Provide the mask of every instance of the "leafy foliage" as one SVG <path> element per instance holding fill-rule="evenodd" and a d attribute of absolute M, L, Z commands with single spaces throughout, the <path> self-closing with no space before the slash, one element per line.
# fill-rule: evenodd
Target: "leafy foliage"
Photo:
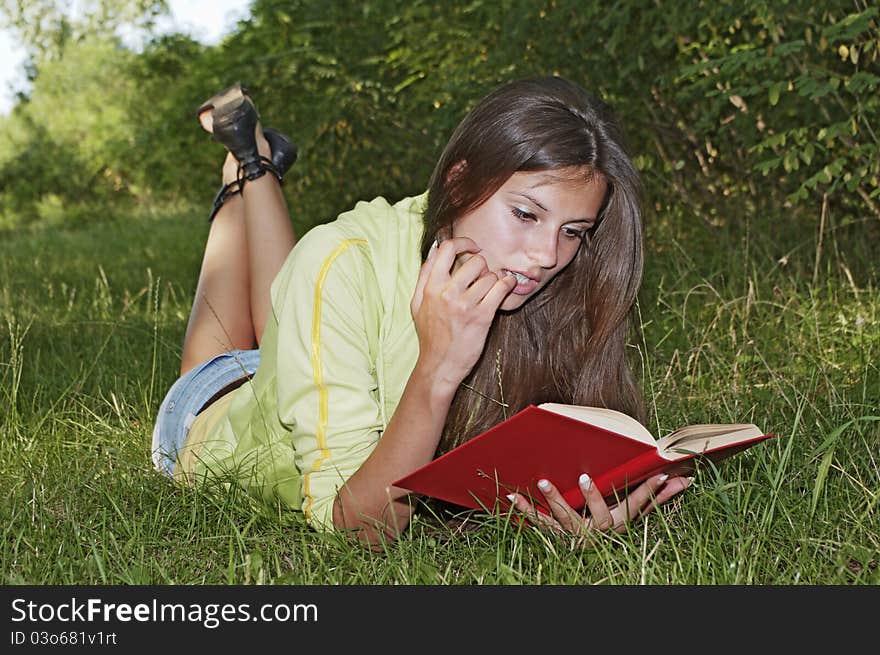
<path fill-rule="evenodd" d="M 818 206 L 823 196 L 830 196 L 843 212 L 857 219 L 871 214 L 880 219 L 876 198 L 880 197 L 880 151 L 876 132 L 880 106 L 877 88 L 880 83 L 880 45 L 876 6 L 853 11 L 850 7 L 817 6 L 808 2 L 773 3 L 750 2 L 747 11 L 715 26 L 719 36 L 686 45 L 683 49 L 695 62 L 682 67 L 675 83 L 682 85 L 678 105 L 699 108 L 688 116 L 691 142 L 706 143 L 700 169 L 717 165 L 723 159 L 736 162 L 735 170 L 755 188 L 772 185 L 788 203 L 806 202 Z M 731 178 L 722 189 L 729 189 L 738 181 Z M 734 155 L 722 158 L 717 154 L 721 149 Z"/>
<path fill-rule="evenodd" d="M 156 18 L 169 10 L 165 0 L 4 0 L 0 4 L 0 26 L 13 30 L 38 65 L 47 60 L 56 60 L 64 57 L 66 46 L 89 36 L 112 33 L 120 27 L 133 25 L 149 29 L 153 26 Z"/>
<path fill-rule="evenodd" d="M 860 236 L 865 249 L 880 236 L 880 167 L 877 133 L 880 110 L 880 50 L 878 9 L 860 0 L 708 2 L 659 4 L 643 0 L 613 4 L 567 0 L 434 3 L 426 0 L 369 0 L 355 5 L 298 0 L 253 0 L 250 14 L 221 45 L 206 48 L 179 34 L 155 38 L 141 53 L 125 52 L 111 37 L 70 38 L 60 59 L 39 61 L 32 92 L 0 126 L 0 226 L 45 223 L 47 214 L 71 215 L 72 208 L 131 203 L 207 206 L 216 189 L 221 149 L 196 127 L 192 111 L 205 96 L 238 80 L 250 89 L 266 123 L 289 133 L 300 146 L 300 159 L 284 186 L 298 232 L 330 219 L 359 200 L 381 194 L 392 198 L 420 192 L 445 141 L 470 104 L 504 79 L 552 72 L 574 79 L 612 103 L 629 133 L 631 148 L 646 180 L 651 238 L 675 235 L 738 249 L 757 231 L 767 235 L 766 256 L 781 261 L 802 248 L 804 236 L 830 230 Z M 119 2 L 147 17 L 161 2 Z M 67 124 L 49 119 L 53 105 L 61 99 Z"/>
<path fill-rule="evenodd" d="M 116 202 L 124 190 L 135 158 L 128 157 L 133 130 L 125 110 L 127 99 L 133 92 L 134 82 L 124 69 L 135 56 L 115 41 L 90 37 L 70 48 L 64 58 L 47 62 L 41 67 L 39 80 L 27 104 L 13 113 L 3 125 L 7 137 L 0 153 L 3 175 L 0 197 L 7 217 L 11 212 L 34 213 L 33 219 L 53 221 L 62 219 L 63 209 L 87 199 L 94 207 Z M 42 209 L 56 206 L 60 211 L 50 211 L 52 218 Z M 106 94 L 108 88 L 116 89 L 118 93 Z"/>

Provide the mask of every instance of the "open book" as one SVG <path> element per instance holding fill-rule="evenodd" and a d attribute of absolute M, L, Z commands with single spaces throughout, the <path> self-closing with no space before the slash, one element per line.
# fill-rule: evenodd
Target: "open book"
<path fill-rule="evenodd" d="M 499 501 L 507 504 L 506 495 L 515 491 L 530 497 L 539 510 L 546 502 L 536 483 L 543 478 L 550 479 L 573 509 L 580 509 L 586 503 L 576 481 L 585 472 L 609 502 L 653 475 L 665 472 L 676 476 L 694 472 L 697 458 L 706 458 L 717 462 L 771 437 L 753 424 L 714 424 L 685 426 L 658 440 L 636 420 L 621 412 L 600 408 L 546 403 L 539 406 L 531 406 L 394 483 L 398 487 L 473 509 L 497 510 Z"/>

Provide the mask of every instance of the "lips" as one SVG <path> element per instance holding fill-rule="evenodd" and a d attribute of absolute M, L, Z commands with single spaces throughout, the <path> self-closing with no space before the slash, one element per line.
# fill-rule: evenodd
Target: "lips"
<path fill-rule="evenodd" d="M 511 293 L 518 295 L 527 295 L 533 293 L 538 287 L 541 281 L 530 277 L 520 272 L 503 269 L 504 273 L 513 275 L 517 279 L 517 284 Z"/>

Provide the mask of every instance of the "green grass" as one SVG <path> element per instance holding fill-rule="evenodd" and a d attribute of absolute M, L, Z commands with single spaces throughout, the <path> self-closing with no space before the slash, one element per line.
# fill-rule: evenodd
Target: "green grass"
<path fill-rule="evenodd" d="M 0 505 L 0 570 L 5 584 L 875 584 L 880 583 L 878 499 L 880 492 L 880 299 L 867 241 L 841 229 L 819 254 L 812 234 L 776 253 L 778 243 L 724 229 L 693 228 L 686 244 L 668 224 L 650 226 L 646 279 L 639 307 L 644 330 L 634 346 L 653 414 L 650 428 L 660 434 L 686 423 L 752 421 L 778 437 L 698 476 L 692 488 L 623 535 L 600 538 L 592 549 L 579 548 L 570 540 L 520 528 L 504 518 L 472 516 L 456 529 L 420 515 L 403 539 L 381 551 L 372 551 L 305 528 L 296 514 L 254 504 L 238 490 L 177 489 L 151 469 L 149 451 L 153 416 L 178 367 L 181 342 L 207 227 L 203 215 L 168 215 L 86 225 L 77 229 L 5 234 L 0 247 Z"/>

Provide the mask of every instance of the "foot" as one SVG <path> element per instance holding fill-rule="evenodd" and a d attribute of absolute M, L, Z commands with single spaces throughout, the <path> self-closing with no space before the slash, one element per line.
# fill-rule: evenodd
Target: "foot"
<path fill-rule="evenodd" d="M 254 141 L 259 157 L 270 160 L 275 164 L 275 154 L 259 123 L 255 126 L 254 135 Z M 238 181 L 239 177 L 240 163 L 236 156 L 229 150 L 223 165 L 222 179 L 224 185 L 228 185 L 233 182 Z M 279 170 L 279 174 L 284 174 Z"/>
<path fill-rule="evenodd" d="M 236 83 L 211 97 L 200 105 L 196 112 L 200 124 L 204 130 L 213 135 L 213 110 L 218 107 L 248 95 L 247 91 L 240 83 Z"/>
<path fill-rule="evenodd" d="M 271 163 L 264 162 L 261 158 L 255 137 L 259 116 L 254 103 L 241 84 L 235 84 L 205 101 L 197 111 L 200 123 L 204 129 L 211 132 L 216 140 L 224 145 L 239 163 L 239 179 L 241 183 L 260 177 L 271 169 Z"/>
<path fill-rule="evenodd" d="M 268 143 L 271 153 L 270 158 L 279 176 L 279 181 L 297 160 L 298 152 L 297 146 L 284 134 L 272 128 L 264 128 L 263 133 L 265 139 Z M 260 142 L 260 136 L 258 133 L 258 148 L 260 148 L 261 155 L 264 154 Z"/>
<path fill-rule="evenodd" d="M 297 147 L 289 138 L 280 132 L 271 128 L 266 128 L 264 132 L 258 123 L 255 132 L 255 139 L 261 158 L 270 160 L 280 183 L 297 158 Z M 208 220 L 211 221 L 219 210 L 227 200 L 240 193 L 241 187 L 239 180 L 239 162 L 231 153 L 227 153 L 222 174 L 223 183 L 215 198 Z"/>
<path fill-rule="evenodd" d="M 240 83 L 236 83 L 205 101 L 196 112 L 202 128 L 215 135 L 215 139 L 223 143 L 243 167 L 256 156 L 268 158 L 280 179 L 297 159 L 297 147 L 289 138 L 276 130 L 267 127 L 265 134 L 268 146 L 262 141 L 263 135 L 259 125 L 259 115 L 248 92 Z M 255 133 L 256 152 L 249 137 L 252 129 Z M 250 179 L 246 173 L 245 178 Z"/>
<path fill-rule="evenodd" d="M 225 146 L 238 162 L 239 168 L 245 179 L 253 179 L 264 173 L 256 138 L 259 119 L 257 111 L 251 100 L 247 96 L 241 95 L 224 104 L 216 106 L 212 111 L 212 126 L 214 138 Z"/>

